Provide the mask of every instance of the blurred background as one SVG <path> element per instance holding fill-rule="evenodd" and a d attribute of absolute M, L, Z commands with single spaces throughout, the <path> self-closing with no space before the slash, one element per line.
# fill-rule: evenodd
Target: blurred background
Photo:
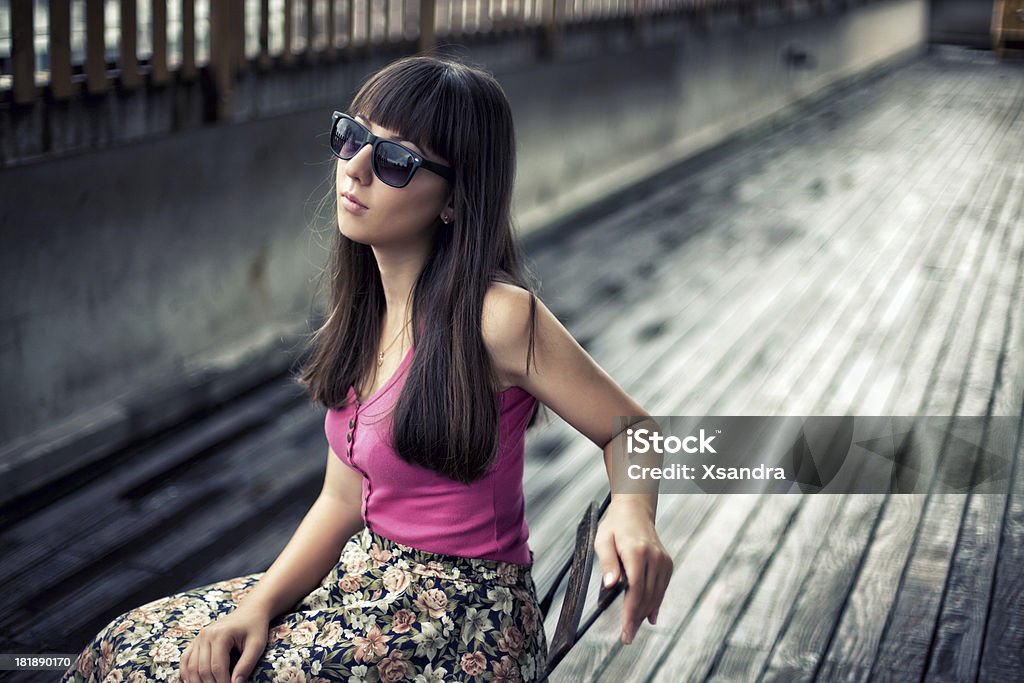
<path fill-rule="evenodd" d="M 431 50 L 469 59 L 494 72 L 512 103 L 518 142 L 515 221 L 546 303 L 593 357 L 653 415 L 755 414 L 1020 415 L 1024 403 L 1022 245 L 1024 130 L 1024 0 L 0 0 L 0 581 L 4 582 L 0 652 L 75 652 L 113 616 L 164 594 L 269 567 L 320 489 L 324 460 L 323 411 L 308 405 L 289 378 L 324 309 L 316 288 L 336 221 L 328 130 L 332 110 L 344 108 L 368 74 L 400 56 Z M 610 609 L 563 663 L 562 680 L 904 680 L 953 670 L 945 680 L 1020 680 L 1024 620 L 1018 599 L 1024 495 L 1016 460 L 999 496 L 847 496 L 664 496 L 658 513 L 679 574 L 657 625 L 626 649 L 617 643 L 619 612 Z M 527 512 L 542 591 L 572 544 L 572 520 L 608 485 L 594 445 L 557 418 L 527 432 Z"/>

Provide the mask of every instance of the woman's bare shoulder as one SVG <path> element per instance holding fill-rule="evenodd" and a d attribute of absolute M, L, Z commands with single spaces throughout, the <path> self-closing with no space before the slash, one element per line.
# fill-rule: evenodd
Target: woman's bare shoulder
<path fill-rule="evenodd" d="M 525 370 L 527 345 L 529 340 L 531 292 L 520 286 L 503 282 L 492 282 L 484 296 L 481 325 L 482 337 L 496 372 L 499 376 L 502 389 L 517 385 L 518 379 Z M 536 305 L 540 305 L 540 299 L 536 296 Z"/>

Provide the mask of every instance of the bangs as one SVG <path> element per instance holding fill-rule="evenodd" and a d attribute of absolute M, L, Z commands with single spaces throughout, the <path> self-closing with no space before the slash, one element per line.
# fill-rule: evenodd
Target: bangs
<path fill-rule="evenodd" d="M 445 93 L 450 89 L 442 85 L 447 70 L 432 63 L 409 60 L 397 63 L 375 74 L 360 90 L 352 102 L 350 112 L 398 134 L 426 150 L 452 161 L 453 144 L 451 123 L 454 119 L 451 98 Z"/>

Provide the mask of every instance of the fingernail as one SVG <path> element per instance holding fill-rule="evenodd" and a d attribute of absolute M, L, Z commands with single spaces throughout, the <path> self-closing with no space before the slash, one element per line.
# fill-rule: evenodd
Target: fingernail
<path fill-rule="evenodd" d="M 611 587 L 614 583 L 615 574 L 613 572 L 609 572 L 604 575 L 604 579 L 603 579 L 605 587 Z"/>

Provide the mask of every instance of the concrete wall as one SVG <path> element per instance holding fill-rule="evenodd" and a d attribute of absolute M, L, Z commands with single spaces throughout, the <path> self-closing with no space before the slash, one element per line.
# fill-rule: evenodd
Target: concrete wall
<path fill-rule="evenodd" d="M 927 4 L 918 0 L 898 0 L 854 8 L 844 13 L 786 19 L 775 15 L 764 16 L 758 25 L 746 28 L 724 20 L 704 34 L 670 22 L 656 27 L 646 49 L 570 59 L 546 67 L 543 76 L 530 70 L 506 75 L 501 79 L 515 108 L 518 132 L 523 151 L 517 189 L 517 214 L 526 231 L 674 164 L 760 121 L 799 105 L 800 101 L 882 65 L 921 54 L 926 48 Z M 807 69 L 789 64 L 784 57 L 790 49 L 807 54 Z M 579 178 L 577 183 L 565 183 L 566 177 Z M 622 156 L 624 141 L 631 154 Z"/>
<path fill-rule="evenodd" d="M 0 362 L 4 388 L 0 401 L 0 501 L 101 456 L 138 435 L 228 396 L 287 366 L 314 309 L 313 291 L 334 219 L 334 203 L 318 206 L 329 189 L 334 160 L 325 144 L 330 111 L 346 104 L 363 74 L 347 69 L 316 108 L 232 125 L 217 125 L 124 146 L 0 170 L 0 258 L 3 292 Z M 638 48 L 626 25 L 574 30 L 566 35 L 559 57 L 539 62 L 529 38 L 456 50 L 490 66 L 504 86 L 514 108 L 520 147 L 515 209 L 522 233 L 529 234 L 732 135 L 850 79 L 918 55 L 925 49 L 927 4 L 920 0 L 890 0 L 824 15 L 764 16 L 758 25 L 743 27 L 728 17 L 716 19 L 708 32 L 694 32 L 681 20 L 663 20 L 649 28 Z M 806 52 L 811 69 L 796 68 L 784 58 L 790 48 Z"/>
<path fill-rule="evenodd" d="M 992 45 L 991 28 L 994 0 L 932 0 L 930 8 L 930 25 L 929 42 L 965 45 L 974 47 L 991 49 Z"/>

